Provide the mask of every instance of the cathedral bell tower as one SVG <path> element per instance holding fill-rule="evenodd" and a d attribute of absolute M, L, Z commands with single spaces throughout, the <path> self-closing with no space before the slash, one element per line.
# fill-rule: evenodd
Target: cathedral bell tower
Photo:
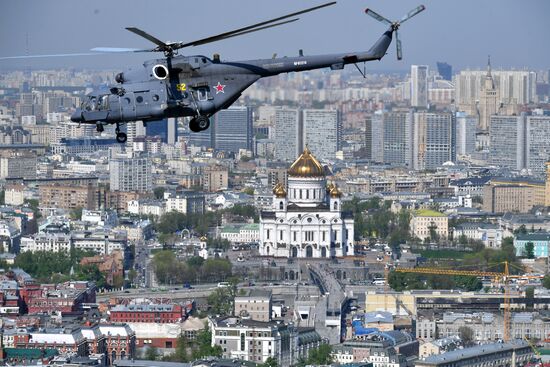
<path fill-rule="evenodd" d="M 274 187 L 273 190 L 273 203 L 274 211 L 277 212 L 283 212 L 287 210 L 287 193 L 284 187 L 281 183 L 278 182 Z"/>

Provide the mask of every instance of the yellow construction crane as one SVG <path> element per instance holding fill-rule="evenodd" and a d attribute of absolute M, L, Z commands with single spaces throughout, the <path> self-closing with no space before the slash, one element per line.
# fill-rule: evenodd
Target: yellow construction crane
<path fill-rule="evenodd" d="M 542 359 L 541 354 L 537 347 L 525 336 L 524 335 L 524 340 L 528 343 L 536 357 L 537 357 L 538 364 L 536 365 L 541 366 L 542 366 Z"/>
<path fill-rule="evenodd" d="M 440 275 L 463 276 L 489 277 L 498 282 L 504 282 L 504 329 L 503 337 L 504 341 L 510 341 L 510 323 L 511 319 L 510 310 L 510 296 L 509 283 L 510 279 L 526 278 L 527 279 L 539 279 L 543 276 L 525 275 L 509 275 L 509 264 L 506 260 L 505 262 L 497 265 L 504 265 L 504 272 L 479 271 L 435 268 L 422 267 L 410 268 L 396 268 L 395 272 Z"/>

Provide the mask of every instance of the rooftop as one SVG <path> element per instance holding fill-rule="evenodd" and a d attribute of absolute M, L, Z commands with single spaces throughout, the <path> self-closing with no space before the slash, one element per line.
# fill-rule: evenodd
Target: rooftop
<path fill-rule="evenodd" d="M 438 212 L 434 210 L 428 209 L 419 209 L 414 212 L 414 216 L 419 217 L 446 217 L 446 215 L 442 213 Z"/>
<path fill-rule="evenodd" d="M 446 364 L 461 361 L 459 360 L 467 359 L 498 352 L 501 351 L 506 351 L 524 347 L 530 348 L 526 342 L 522 340 L 515 340 L 517 341 L 506 343 L 496 343 L 480 345 L 469 348 L 456 350 L 448 352 L 438 355 L 434 355 L 426 358 L 421 364 L 437 364 L 444 363 Z"/>

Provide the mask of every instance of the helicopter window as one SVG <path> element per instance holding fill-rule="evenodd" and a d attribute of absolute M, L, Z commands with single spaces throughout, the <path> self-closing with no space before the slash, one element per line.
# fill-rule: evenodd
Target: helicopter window
<path fill-rule="evenodd" d="M 101 96 L 98 104 L 98 108 L 99 110 L 104 109 L 106 110 L 109 109 L 109 97 L 108 95 L 105 95 Z"/>
<path fill-rule="evenodd" d="M 136 102 L 138 103 L 142 103 L 143 101 L 143 97 L 141 96 L 137 96 L 136 98 Z"/>
<path fill-rule="evenodd" d="M 156 102 L 157 101 L 159 100 L 159 96 L 155 94 L 152 96 L 152 100 Z"/>
<path fill-rule="evenodd" d="M 83 102 L 82 107 L 87 111 L 93 111 L 96 109 L 97 105 L 97 100 L 95 96 L 89 96 L 87 101 Z"/>
<path fill-rule="evenodd" d="M 206 58 L 202 57 L 204 58 L 201 59 L 202 63 L 206 64 L 207 62 Z"/>
<path fill-rule="evenodd" d="M 210 88 L 199 88 L 198 91 L 198 99 L 201 101 L 205 101 L 209 99 L 209 94 L 210 96 L 209 89 Z"/>

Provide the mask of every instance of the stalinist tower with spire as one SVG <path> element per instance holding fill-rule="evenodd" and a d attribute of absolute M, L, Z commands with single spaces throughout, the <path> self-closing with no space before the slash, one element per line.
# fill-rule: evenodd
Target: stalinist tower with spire
<path fill-rule="evenodd" d="M 489 57 L 487 67 L 487 73 L 484 80 L 479 97 L 478 111 L 479 117 L 479 129 L 482 134 L 488 134 L 489 132 L 491 116 L 499 113 L 500 101 L 500 95 L 499 91 L 496 87 L 491 71 L 490 55 Z"/>

